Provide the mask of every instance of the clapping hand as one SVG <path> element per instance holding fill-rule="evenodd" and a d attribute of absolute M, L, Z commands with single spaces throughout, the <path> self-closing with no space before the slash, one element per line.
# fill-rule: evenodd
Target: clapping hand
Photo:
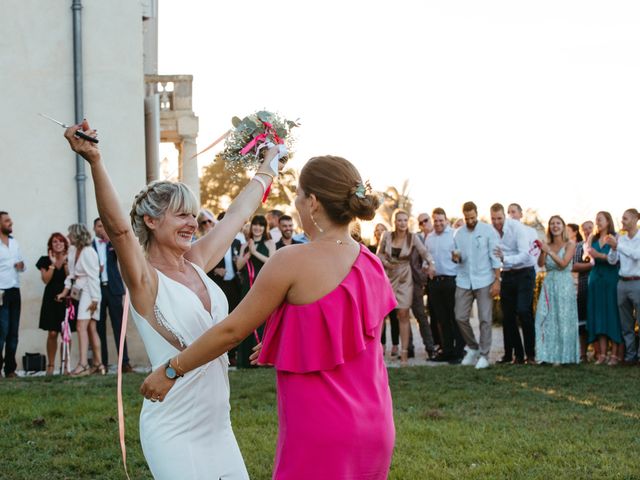
<path fill-rule="evenodd" d="M 254 241 L 251 237 L 248 242 L 247 244 L 248 246 L 248 251 L 253 255 L 255 255 L 257 253 L 257 249 Z"/>
<path fill-rule="evenodd" d="M 504 254 L 501 248 L 500 247 L 496 247 L 494 250 L 494 254 L 502 261 L 504 261 Z"/>
<path fill-rule="evenodd" d="M 617 247 L 617 240 L 613 235 L 609 234 L 605 237 L 605 243 L 609 245 L 611 248 L 616 249 Z"/>

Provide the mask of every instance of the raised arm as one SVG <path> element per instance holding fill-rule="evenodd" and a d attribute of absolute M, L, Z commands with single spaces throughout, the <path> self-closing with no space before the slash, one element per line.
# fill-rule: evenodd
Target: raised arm
<path fill-rule="evenodd" d="M 219 261 L 223 257 L 229 246 L 248 218 L 253 214 L 260 204 L 264 191 L 263 185 L 258 181 L 249 181 L 243 190 L 234 200 L 226 212 L 224 218 L 218 222 L 212 231 L 194 243 L 191 249 L 184 257 L 200 266 L 205 271 L 210 271 Z M 265 158 L 256 174 L 266 185 L 270 185 L 277 172 L 272 171 L 270 163 L 278 152 L 278 146 L 273 146 L 266 152 Z M 281 161 L 279 171 L 285 165 Z"/>
<path fill-rule="evenodd" d="M 292 261 L 286 259 L 297 254 L 281 248 L 263 267 L 253 286 L 243 300 L 226 319 L 208 330 L 179 355 L 171 364 L 182 374 L 192 370 L 218 357 L 238 344 L 267 319 L 270 314 L 284 301 L 294 281 L 295 269 L 289 268 Z M 147 398 L 155 397 L 162 401 L 176 380 L 169 380 L 165 375 L 164 368 L 159 368 L 147 377 L 141 388 L 141 393 Z"/>
<path fill-rule="evenodd" d="M 95 131 L 90 129 L 86 120 L 81 124 L 70 127 L 65 132 L 65 137 L 69 142 L 71 149 L 83 157 L 89 163 L 95 188 L 96 201 L 100 217 L 118 257 L 124 282 L 130 290 L 132 302 L 137 311 L 144 316 L 152 312 L 157 288 L 157 276 L 153 274 L 128 219 L 120 208 L 118 196 L 101 158 L 100 152 L 96 144 L 76 137 L 75 132 L 80 130 L 89 135 L 95 136 Z"/>

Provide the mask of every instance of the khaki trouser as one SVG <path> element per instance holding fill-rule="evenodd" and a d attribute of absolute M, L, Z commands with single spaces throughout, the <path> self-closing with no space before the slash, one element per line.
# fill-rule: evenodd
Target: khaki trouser
<path fill-rule="evenodd" d="M 468 348 L 475 350 L 479 350 L 480 355 L 488 357 L 490 352 L 492 337 L 492 327 L 493 299 L 490 294 L 491 285 L 483 288 L 473 290 L 457 287 L 455 297 L 455 316 L 462 336 Z M 480 333 L 480 338 L 479 345 L 476 340 L 475 335 L 470 323 L 470 317 L 472 306 L 474 299 L 477 300 L 477 307 L 479 319 Z"/>

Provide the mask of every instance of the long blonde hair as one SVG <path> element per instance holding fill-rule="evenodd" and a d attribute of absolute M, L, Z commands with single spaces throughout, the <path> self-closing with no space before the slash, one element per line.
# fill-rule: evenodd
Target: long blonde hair
<path fill-rule="evenodd" d="M 553 236 L 550 229 L 550 224 L 553 219 L 557 219 L 561 221 L 563 225 L 563 231 L 561 237 L 563 242 L 568 242 L 569 238 L 567 230 L 567 226 L 565 222 L 561 216 L 557 215 L 554 215 L 549 218 L 547 230 L 547 240 L 548 244 L 553 243 Z"/>

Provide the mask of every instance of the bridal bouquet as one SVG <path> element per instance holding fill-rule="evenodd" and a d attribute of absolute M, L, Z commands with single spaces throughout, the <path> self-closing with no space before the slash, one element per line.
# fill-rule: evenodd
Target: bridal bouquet
<path fill-rule="evenodd" d="M 233 116 L 232 123 L 234 128 L 230 132 L 225 141 L 224 149 L 222 153 L 226 168 L 239 173 L 251 169 L 256 169 L 260 163 L 262 149 L 275 145 L 281 145 L 278 158 L 286 156 L 290 150 L 293 142 L 291 135 L 291 130 L 299 125 L 298 121 L 288 120 L 274 113 L 266 111 L 258 111 L 242 119 Z M 277 172 L 277 158 L 275 162 Z"/>

